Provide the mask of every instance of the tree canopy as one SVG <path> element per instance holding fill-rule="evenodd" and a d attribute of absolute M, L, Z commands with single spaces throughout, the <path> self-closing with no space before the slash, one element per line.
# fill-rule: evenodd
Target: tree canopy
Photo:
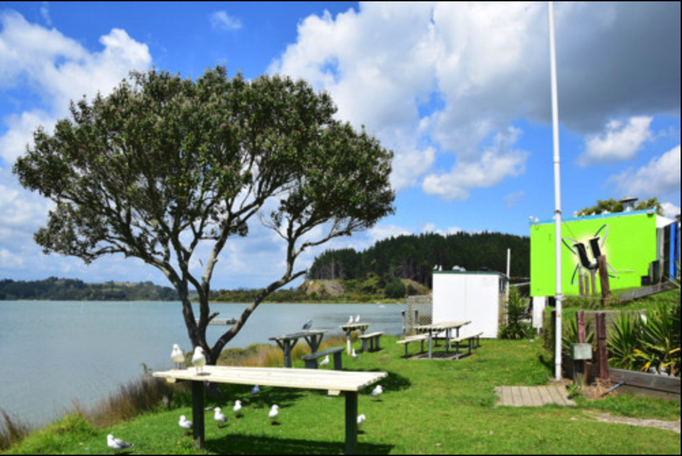
<path fill-rule="evenodd" d="M 224 346 L 237 334 L 266 295 L 306 273 L 295 268 L 296 260 L 304 250 L 369 227 L 393 210 L 394 193 L 389 184 L 392 155 L 373 137 L 333 118 L 336 108 L 329 94 L 315 92 L 307 82 L 279 76 L 265 76 L 249 81 L 239 74 L 229 79 L 224 67 L 215 67 L 194 80 L 155 70 L 133 73 L 109 95 L 71 102 L 71 117 L 58 121 L 52 135 L 39 127 L 34 133 L 34 143 L 13 167 L 22 185 L 56 202 L 46 224 L 33 237 L 45 252 L 76 256 L 89 263 L 105 255 L 117 254 L 138 258 L 162 271 L 179 293 L 191 344 L 205 349 L 213 363 Z M 280 279 L 270 283 L 212 348 L 206 343 L 206 326 L 217 314 L 211 314 L 208 299 L 215 266 L 229 237 L 248 235 L 250 222 L 257 219 L 284 239 L 286 264 Z M 196 291 L 201 306 L 198 325 L 189 299 L 190 287 Z M 197 251 L 210 251 L 202 260 Z"/>
<path fill-rule="evenodd" d="M 581 210 L 576 215 L 582 217 L 582 216 L 597 215 L 605 213 L 617 213 L 624 212 L 625 208 L 621 202 L 612 198 L 608 200 L 597 200 L 597 204 L 594 206 L 588 207 Z M 660 216 L 663 212 L 663 209 L 658 199 L 656 197 L 640 201 L 634 205 L 634 210 L 638 210 L 655 209 Z"/>

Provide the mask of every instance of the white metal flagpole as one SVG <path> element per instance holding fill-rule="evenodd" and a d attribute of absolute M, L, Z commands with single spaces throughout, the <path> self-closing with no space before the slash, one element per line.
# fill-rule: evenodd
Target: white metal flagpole
<path fill-rule="evenodd" d="M 555 299 L 556 303 L 555 342 L 555 380 L 559 381 L 562 377 L 561 369 L 562 361 L 562 305 L 563 297 L 562 293 L 561 248 L 561 214 L 560 170 L 559 133 L 558 106 L 556 64 L 553 6 L 553 2 L 548 2 L 549 14 L 550 49 L 551 71 L 552 106 L 553 132 L 554 166 L 555 202 L 555 241 L 556 263 L 556 286 Z"/>

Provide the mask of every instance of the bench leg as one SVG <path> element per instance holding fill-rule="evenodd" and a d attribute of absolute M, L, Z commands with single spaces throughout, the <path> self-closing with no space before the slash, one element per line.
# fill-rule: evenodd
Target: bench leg
<path fill-rule="evenodd" d="M 380 337 L 382 336 L 377 336 L 376 341 L 376 348 L 377 350 L 381 350 L 380 343 Z"/>
<path fill-rule="evenodd" d="M 334 370 L 341 371 L 342 369 L 342 359 L 341 352 L 336 352 L 338 353 L 334 353 Z"/>
<path fill-rule="evenodd" d="M 367 343 L 367 339 L 361 339 L 361 348 L 362 352 L 364 352 L 368 351 Z"/>
<path fill-rule="evenodd" d="M 345 454 L 356 454 L 357 450 L 357 424 L 358 402 L 358 393 L 354 391 L 345 391 L 346 401 L 345 407 L 346 429 L 346 449 Z"/>
<path fill-rule="evenodd" d="M 318 367 L 318 363 L 317 359 L 314 359 L 310 360 L 305 360 L 305 368 L 310 369 L 317 369 Z"/>
<path fill-rule="evenodd" d="M 192 402 L 193 424 L 193 444 L 195 449 L 204 449 L 205 445 L 204 413 L 204 385 L 203 381 L 192 381 Z"/>

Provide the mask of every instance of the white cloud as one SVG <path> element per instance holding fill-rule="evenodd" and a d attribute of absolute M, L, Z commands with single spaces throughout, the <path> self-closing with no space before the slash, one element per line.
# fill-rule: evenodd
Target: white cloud
<path fill-rule="evenodd" d="M 665 217 L 673 219 L 681 213 L 680 207 L 677 206 L 672 203 L 668 202 L 664 202 L 666 203 L 660 203 L 663 208 L 663 212 Z"/>
<path fill-rule="evenodd" d="M 608 123 L 604 132 L 599 135 L 591 135 L 586 138 L 586 151 L 578 158 L 577 163 L 583 167 L 595 164 L 630 160 L 634 158 L 641 149 L 644 143 L 652 138 L 650 127 L 653 117 L 633 117 L 626 122 L 614 120 Z"/>
<path fill-rule="evenodd" d="M 506 195 L 504 198 L 505 203 L 506 201 L 507 208 L 512 208 L 522 202 L 525 198 L 525 192 L 523 191 L 519 191 Z"/>
<path fill-rule="evenodd" d="M 641 198 L 649 196 L 654 196 L 659 197 L 670 194 L 680 194 L 681 170 L 680 145 L 660 156 L 653 159 L 646 165 L 636 170 L 629 169 L 618 175 L 610 178 L 608 182 L 615 182 L 622 194 L 635 195 Z"/>
<path fill-rule="evenodd" d="M 299 23 L 298 38 L 271 67 L 270 71 L 301 77 L 330 92 L 339 107 L 338 117 L 364 126 L 396 153 L 393 182 L 398 190 L 421 184 L 433 193 L 451 199 L 466 198 L 472 189 L 501 182 L 504 175 L 516 175 L 523 170 L 523 155 L 500 156 L 510 174 L 492 166 L 490 152 L 481 145 L 524 118 L 546 124 L 550 122 L 549 52 L 546 4 L 534 2 L 483 3 L 478 2 L 360 3 L 359 10 L 336 15 L 311 16 Z M 632 156 L 641 145 L 648 126 L 641 113 L 679 113 L 679 5 L 561 3 L 556 5 L 557 45 L 559 68 L 561 122 L 566 127 L 592 138 L 586 162 Z M 455 155 L 460 170 L 476 173 L 492 170 L 495 178 L 456 183 L 446 191 L 444 177 L 431 170 L 447 154 Z M 633 118 L 629 123 L 598 135 L 607 118 Z M 453 171 L 449 177 L 465 178 L 464 172 Z"/>
<path fill-rule="evenodd" d="M 239 19 L 229 15 L 226 11 L 222 10 L 213 13 L 209 15 L 209 19 L 211 26 L 214 31 L 221 32 L 229 32 L 239 30 L 243 27 L 242 21 Z"/>
<path fill-rule="evenodd" d="M 528 156 L 527 152 L 513 148 L 521 131 L 510 127 L 507 132 L 496 135 L 493 145 L 483 150 L 477 160 L 469 162 L 457 162 L 449 173 L 428 175 L 424 180 L 422 187 L 425 193 L 439 196 L 447 200 L 468 200 L 471 188 L 489 187 L 499 184 L 506 178 L 520 175 L 525 172 L 525 166 Z"/>

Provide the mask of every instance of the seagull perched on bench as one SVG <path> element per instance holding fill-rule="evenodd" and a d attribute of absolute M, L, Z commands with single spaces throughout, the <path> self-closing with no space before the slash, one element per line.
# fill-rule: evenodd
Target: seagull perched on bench
<path fill-rule="evenodd" d="M 202 347 L 198 346 L 195 349 L 194 354 L 192 358 L 192 363 L 196 369 L 196 374 L 198 375 L 203 372 L 203 368 L 206 363 L 205 353 Z"/>
<path fill-rule="evenodd" d="M 171 360 L 175 363 L 175 367 L 176 369 L 180 369 L 181 365 L 184 361 L 185 359 L 184 355 L 178 344 L 174 344 L 173 347 L 171 355 Z"/>
<path fill-rule="evenodd" d="M 313 322 L 310 318 L 303 326 L 302 330 L 309 330 L 312 326 Z"/>

